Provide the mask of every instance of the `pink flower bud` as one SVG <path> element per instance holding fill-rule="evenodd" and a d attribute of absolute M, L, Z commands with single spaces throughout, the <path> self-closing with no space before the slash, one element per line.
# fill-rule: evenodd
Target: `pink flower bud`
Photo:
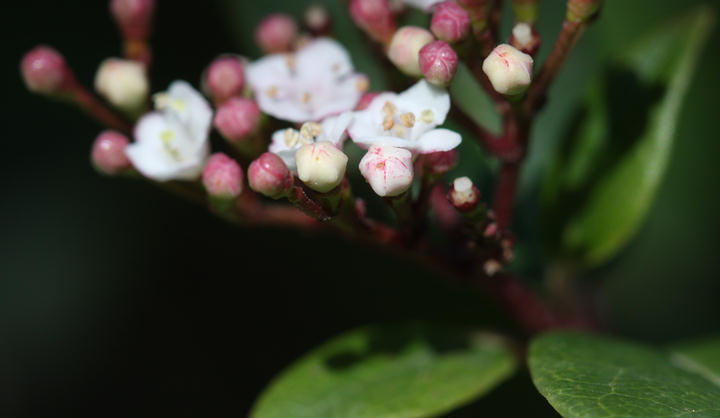
<path fill-rule="evenodd" d="M 117 132 L 108 130 L 101 133 L 95 140 L 92 147 L 91 156 L 91 160 L 95 168 L 101 172 L 110 175 L 118 173 L 130 167 L 131 163 L 125 153 L 125 149 L 129 143 L 128 138 L 122 134 Z"/>
<path fill-rule="evenodd" d="M 419 77 L 423 75 L 419 62 L 419 51 L 426 45 L 434 40 L 433 34 L 422 28 L 413 26 L 406 26 L 399 29 L 393 37 L 387 52 L 388 57 L 395 65 L 399 69 L 407 75 Z"/>
<path fill-rule="evenodd" d="M 351 17 L 358 27 L 359 27 L 369 36 L 380 43 L 387 44 L 391 40 L 396 28 L 395 22 L 388 0 L 351 0 L 349 8 Z"/>
<path fill-rule="evenodd" d="M 307 8 L 304 14 L 304 22 L 309 31 L 315 35 L 325 35 L 329 33 L 331 26 L 331 16 L 326 8 L 319 4 L 313 4 Z"/>
<path fill-rule="evenodd" d="M 217 58 L 208 66 L 203 75 L 203 90 L 209 97 L 213 98 L 216 104 L 220 104 L 233 97 L 241 95 L 245 82 L 244 65 L 240 58 L 229 55 L 225 55 Z"/>
<path fill-rule="evenodd" d="M 292 188 L 294 177 L 281 158 L 274 153 L 266 152 L 250 164 L 248 171 L 249 184 L 251 189 L 268 197 L 276 199 L 286 196 Z"/>
<path fill-rule="evenodd" d="M 435 13 L 433 15 L 431 23 L 431 32 L 439 39 L 451 43 L 457 42 L 467 37 L 470 32 L 470 18 L 466 10 L 453 1 L 445 1 L 437 6 Z"/>
<path fill-rule="evenodd" d="M 423 155 L 425 169 L 431 174 L 437 175 L 446 173 L 457 165 L 459 160 L 459 155 L 458 150 L 454 149 L 449 151 L 444 151 L 429 153 Z"/>
<path fill-rule="evenodd" d="M 292 49 L 294 41 L 298 34 L 298 28 L 297 24 L 293 18 L 284 14 L 277 13 L 266 16 L 257 27 L 255 33 L 255 38 L 262 51 L 266 53 L 276 53 L 287 52 Z"/>
<path fill-rule="evenodd" d="M 125 39 L 136 41 L 145 41 L 149 36 L 155 8 L 155 0 L 110 0 L 110 9 L 113 16 Z"/>
<path fill-rule="evenodd" d="M 65 90 L 73 83 L 74 79 L 72 72 L 68 67 L 63 56 L 54 49 L 46 46 L 38 46 L 26 54 L 23 58 L 21 64 L 21 72 L 26 85 L 29 90 L 36 93 L 49 95 L 61 93 Z"/>
<path fill-rule="evenodd" d="M 379 146 L 375 145 L 370 147 L 368 151 L 361 160 L 359 166 L 360 172 L 370 185 L 377 195 L 384 197 L 386 196 L 390 197 L 400 195 L 408 190 L 412 184 L 413 178 L 413 168 L 412 155 L 409 150 L 387 146 Z"/>
<path fill-rule="evenodd" d="M 522 52 L 510 45 L 502 44 L 496 47 L 484 61 L 482 69 L 487 76 L 497 92 L 506 95 L 515 95 L 522 94 L 530 84 L 532 78 L 533 58 L 529 55 Z"/>
<path fill-rule="evenodd" d="M 451 46 L 444 41 L 438 40 L 425 45 L 419 52 L 419 60 L 420 68 L 427 81 L 438 86 L 446 86 L 451 82 L 455 75 L 458 67 L 458 56 Z"/>
<path fill-rule="evenodd" d="M 540 38 L 539 34 L 535 28 L 529 24 L 521 22 L 515 25 L 512 30 L 510 41 L 511 45 L 521 51 L 532 56 L 536 54 L 540 47 Z"/>
<path fill-rule="evenodd" d="M 235 160 L 222 153 L 216 153 L 210 157 L 202 173 L 202 182 L 209 196 L 227 199 L 231 199 L 240 195 L 242 191 L 244 175 L 241 167 Z"/>
<path fill-rule="evenodd" d="M 603 0 L 568 0 L 567 7 L 567 14 L 566 19 L 571 22 L 579 22 L 586 21 L 591 18 L 594 17 L 601 5 Z"/>
<path fill-rule="evenodd" d="M 356 111 L 365 110 L 371 103 L 380 93 L 376 92 L 370 92 L 363 94 L 355 108 Z"/>
<path fill-rule="evenodd" d="M 479 191 L 468 177 L 461 177 L 454 180 L 450 191 L 448 194 L 448 198 L 451 204 L 457 209 L 462 212 L 466 212 L 475 208 L 479 201 L 480 193 Z"/>
<path fill-rule="evenodd" d="M 224 138 L 230 142 L 236 142 L 241 141 L 256 131 L 260 123 L 261 112 L 257 104 L 252 100 L 240 98 L 231 98 L 222 105 L 217 111 L 214 117 L 214 125 Z"/>

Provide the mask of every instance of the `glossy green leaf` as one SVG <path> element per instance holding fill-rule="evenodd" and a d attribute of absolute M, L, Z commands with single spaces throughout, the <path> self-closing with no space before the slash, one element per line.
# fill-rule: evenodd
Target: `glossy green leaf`
<path fill-rule="evenodd" d="M 528 362 L 533 381 L 538 390 L 564 418 L 603 418 L 614 417 L 637 418 L 657 418 L 686 417 L 701 418 L 720 417 L 720 387 L 718 383 L 676 361 L 673 355 L 647 347 L 603 337 L 573 333 L 550 333 L 535 339 L 530 346 Z"/>
<path fill-rule="evenodd" d="M 365 327 L 352 331 L 335 338 L 304 356 L 275 379 L 259 398 L 251 413 L 252 418 L 410 418 L 434 416 L 472 400 L 490 390 L 508 377 L 516 367 L 515 359 L 502 340 L 497 337 L 464 329 L 418 324 Z"/>
<path fill-rule="evenodd" d="M 690 83 L 705 40 L 712 25 L 712 12 L 703 8 L 645 37 L 631 47 L 603 74 L 594 81 L 587 95 L 584 107 L 579 111 L 569 137 L 555 161 L 550 165 L 543 187 L 543 201 L 547 220 L 546 224 L 551 246 L 561 258 L 580 261 L 589 266 L 600 264 L 616 254 L 636 232 L 648 211 L 659 186 L 671 155 L 676 124 L 681 112 L 683 99 Z"/>
<path fill-rule="evenodd" d="M 465 64 L 461 62 L 455 77 L 449 88 L 450 93 L 454 103 L 466 114 L 470 116 L 473 120 L 493 133 L 498 134 L 502 131 L 502 121 L 500 116 L 495 109 L 495 105 L 490 97 L 475 79 L 471 71 Z"/>
<path fill-rule="evenodd" d="M 672 348 L 673 356 L 673 361 L 684 368 L 695 372 L 702 375 L 707 379 L 714 382 L 720 387 L 720 337 L 712 339 L 709 339 L 676 345 Z"/>

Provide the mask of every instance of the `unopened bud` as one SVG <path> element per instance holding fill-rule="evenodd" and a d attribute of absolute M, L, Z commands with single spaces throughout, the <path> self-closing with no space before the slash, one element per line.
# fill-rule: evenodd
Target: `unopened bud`
<path fill-rule="evenodd" d="M 326 193 L 338 186 L 342 181 L 345 173 L 348 160 L 348 157 L 331 143 L 323 141 L 302 146 L 296 153 L 295 157 L 298 175 L 299 179 L 310 188 L 321 193 Z"/>
<path fill-rule="evenodd" d="M 248 180 L 251 189 L 258 193 L 270 198 L 277 199 L 286 196 L 290 191 L 293 185 L 294 176 L 279 156 L 270 152 L 266 152 L 251 163 L 248 169 Z"/>
<path fill-rule="evenodd" d="M 307 8 L 304 14 L 304 23 L 310 32 L 317 36 L 321 35 L 325 35 L 330 32 L 331 24 L 331 16 L 326 8 L 319 4 L 313 4 Z"/>
<path fill-rule="evenodd" d="M 298 34 L 298 28 L 297 24 L 293 18 L 285 14 L 278 13 L 269 15 L 263 19 L 257 27 L 255 33 L 255 38 L 262 51 L 266 53 L 278 53 L 290 51 Z"/>
<path fill-rule="evenodd" d="M 499 273 L 503 268 L 502 264 L 498 261 L 493 259 L 490 259 L 485 262 L 483 266 L 484 272 L 485 272 L 487 276 L 492 277 Z"/>
<path fill-rule="evenodd" d="M 492 84 L 494 89 L 499 93 L 510 96 L 522 94 L 531 83 L 532 75 L 533 59 L 530 55 L 526 54 L 507 44 L 502 44 L 497 46 L 483 62 L 483 70 Z"/>
<path fill-rule="evenodd" d="M 241 96 L 245 84 L 244 65 L 241 59 L 235 56 L 229 55 L 224 55 L 217 58 L 208 66 L 203 75 L 202 83 L 204 92 L 210 97 L 213 98 L 216 104 L 221 104 L 232 97 Z"/>
<path fill-rule="evenodd" d="M 458 66 L 458 56 L 452 47 L 444 41 L 438 40 L 425 45 L 419 52 L 419 60 L 420 68 L 427 81 L 435 85 L 441 86 L 447 86 L 453 79 L 456 73 Z"/>
<path fill-rule="evenodd" d="M 118 132 L 112 131 L 103 131 L 95 140 L 92 147 L 91 156 L 91 160 L 94 167 L 103 174 L 113 175 L 131 167 L 131 163 L 125 153 L 125 149 L 129 143 L 128 137 Z"/>
<path fill-rule="evenodd" d="M 467 37 L 470 31 L 470 18 L 466 10 L 453 1 L 445 1 L 437 6 L 432 18 L 431 25 L 431 32 L 439 39 L 451 43 L 457 42 Z"/>
<path fill-rule="evenodd" d="M 357 104 L 355 110 L 358 111 L 367 109 L 368 107 L 372 102 L 380 93 L 376 92 L 369 92 L 363 94 Z"/>
<path fill-rule="evenodd" d="M 222 153 L 216 153 L 210 157 L 202 173 L 202 182 L 208 194 L 212 197 L 224 199 L 232 199 L 240 195 L 242 191 L 244 175 L 241 167 L 235 160 Z"/>
<path fill-rule="evenodd" d="M 602 0 L 568 0 L 567 7 L 567 14 L 566 19 L 570 22 L 583 22 L 595 16 L 602 4 Z"/>
<path fill-rule="evenodd" d="M 110 10 L 119 28 L 126 40 L 141 41 L 145 41 L 149 36 L 155 8 L 155 0 L 110 0 Z"/>
<path fill-rule="evenodd" d="M 471 180 L 467 177 L 461 177 L 454 180 L 450 191 L 448 195 L 449 200 L 459 211 L 464 212 L 469 211 L 475 208 L 479 201 L 480 193 Z"/>
<path fill-rule="evenodd" d="M 359 27 L 369 36 L 373 39 L 384 44 L 390 42 L 396 29 L 395 21 L 388 0 L 351 0 L 349 7 L 351 17 L 358 27 Z"/>
<path fill-rule="evenodd" d="M 95 77 L 95 88 L 98 93 L 104 97 L 115 107 L 127 113 L 135 113 L 142 109 L 148 99 L 149 89 L 149 84 L 148 79 L 144 65 L 140 62 L 114 58 L 110 58 L 102 62 Z"/>
<path fill-rule="evenodd" d="M 458 4 L 467 11 L 470 18 L 473 31 L 478 34 L 485 30 L 487 26 L 489 8 L 490 4 L 490 0 L 457 0 Z"/>
<path fill-rule="evenodd" d="M 261 116 L 261 112 L 257 104 L 252 100 L 240 98 L 231 98 L 222 105 L 217 111 L 214 117 L 213 123 L 216 128 L 225 139 L 232 143 L 236 143 L 245 139 L 250 135 L 256 132 L 260 124 Z"/>
<path fill-rule="evenodd" d="M 540 46 L 540 38 L 539 34 L 534 27 L 527 23 L 517 23 L 512 30 L 512 35 L 510 39 L 510 44 L 514 47 L 523 52 L 532 56 L 536 54 Z"/>
<path fill-rule="evenodd" d="M 59 94 L 66 90 L 73 82 L 74 78 L 70 69 L 69 69 L 63 56 L 54 49 L 46 46 L 39 46 L 26 53 L 21 62 L 21 73 L 28 89 L 35 93 L 49 95 Z"/>
<path fill-rule="evenodd" d="M 446 173 L 452 169 L 458 164 L 459 158 L 458 150 L 454 149 L 449 151 L 443 151 L 430 153 L 422 155 L 425 170 L 430 174 L 434 175 L 438 175 Z"/>
<path fill-rule="evenodd" d="M 411 152 L 405 149 L 388 146 L 382 146 L 372 145 L 361 160 L 359 165 L 359 169 L 361 173 L 376 194 L 383 197 L 390 197 L 400 195 L 408 190 L 412 184 L 413 178 L 413 165 Z"/>
<path fill-rule="evenodd" d="M 513 9 L 515 16 L 515 20 L 518 22 L 528 23 L 532 24 L 537 20 L 538 8 L 538 0 L 513 0 Z"/>
<path fill-rule="evenodd" d="M 399 29 L 393 37 L 387 52 L 388 57 L 395 65 L 399 69 L 407 75 L 419 77 L 423 75 L 419 62 L 419 51 L 426 45 L 434 40 L 433 34 L 422 28 L 413 26 L 406 26 Z"/>

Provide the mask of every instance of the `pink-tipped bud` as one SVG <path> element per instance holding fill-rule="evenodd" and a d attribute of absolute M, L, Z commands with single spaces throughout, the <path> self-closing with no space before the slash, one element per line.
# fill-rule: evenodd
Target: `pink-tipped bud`
<path fill-rule="evenodd" d="M 459 155 L 458 150 L 454 149 L 449 151 L 444 151 L 429 153 L 423 155 L 423 161 L 425 170 L 430 174 L 437 175 L 446 173 L 455 167 L 459 161 Z"/>
<path fill-rule="evenodd" d="M 361 160 L 359 165 L 359 169 L 361 173 L 376 194 L 382 197 L 389 197 L 401 195 L 407 191 L 412 184 L 413 178 L 413 169 L 412 156 L 411 152 L 405 149 L 388 146 L 382 146 L 372 145 Z"/>
<path fill-rule="evenodd" d="M 326 8 L 319 4 L 313 4 L 307 8 L 304 14 L 304 21 L 305 25 L 311 33 L 317 36 L 326 35 L 330 32 L 331 26 L 331 16 Z"/>
<path fill-rule="evenodd" d="M 457 70 L 459 61 L 456 53 L 452 47 L 444 41 L 438 40 L 425 45 L 419 52 L 419 62 L 420 68 L 427 81 L 438 86 L 447 86 L 453 79 Z"/>
<path fill-rule="evenodd" d="M 288 195 L 293 185 L 294 177 L 281 158 L 274 153 L 266 152 L 250 164 L 248 171 L 248 176 L 249 184 L 251 189 L 270 198 L 277 199 Z"/>
<path fill-rule="evenodd" d="M 208 194 L 213 197 L 224 199 L 231 199 L 240 195 L 242 191 L 244 175 L 241 167 L 235 160 L 222 153 L 216 153 L 210 157 L 202 173 L 202 182 Z"/>
<path fill-rule="evenodd" d="M 362 95 L 355 109 L 356 111 L 365 110 L 380 93 L 376 92 L 369 92 Z"/>
<path fill-rule="evenodd" d="M 349 8 L 351 17 L 358 27 L 359 27 L 369 36 L 373 39 L 384 44 L 390 42 L 396 29 L 395 21 L 388 0 L 351 0 Z"/>
<path fill-rule="evenodd" d="M 152 23 L 155 7 L 155 0 L 110 0 L 110 10 L 121 32 L 126 40 L 139 41 L 144 41 L 148 39 L 152 28 Z"/>
<path fill-rule="evenodd" d="M 256 132 L 260 124 L 261 116 L 261 112 L 257 104 L 252 100 L 240 98 L 231 98 L 222 105 L 217 111 L 214 117 L 214 125 L 224 138 L 230 142 L 235 143 L 243 140 L 252 134 Z"/>
<path fill-rule="evenodd" d="M 445 1 L 437 6 L 432 18 L 431 25 L 431 32 L 439 39 L 451 43 L 457 42 L 464 39 L 469 35 L 471 22 L 469 15 L 466 10 L 453 1 Z"/>
<path fill-rule="evenodd" d="M 67 89 L 72 83 L 74 79 L 73 75 L 66 62 L 63 56 L 54 49 L 46 46 L 39 46 L 26 53 L 21 62 L 21 72 L 26 85 L 30 91 L 41 94 L 50 95 L 61 93 Z"/>
<path fill-rule="evenodd" d="M 298 26 L 295 20 L 286 14 L 277 13 L 266 16 L 257 27 L 255 33 L 255 39 L 262 51 L 266 53 L 280 53 L 290 51 L 298 34 Z"/>
<path fill-rule="evenodd" d="M 603 0 L 568 0 L 567 7 L 567 14 L 566 19 L 570 22 L 581 22 L 586 21 L 594 17 L 602 4 Z"/>
<path fill-rule="evenodd" d="M 212 98 L 217 105 L 221 104 L 232 97 L 241 96 L 245 84 L 244 63 L 239 57 L 228 55 L 223 55 L 212 61 L 205 71 L 202 78 L 202 84 L 204 93 Z"/>
<path fill-rule="evenodd" d="M 420 68 L 419 59 L 419 53 L 422 48 L 434 40 L 433 35 L 428 31 L 422 28 L 413 26 L 406 26 L 399 29 L 393 37 L 387 52 L 388 57 L 399 70 L 408 75 L 418 77 L 422 76 L 423 74 Z"/>
<path fill-rule="evenodd" d="M 511 45 L 524 53 L 534 56 L 539 50 L 541 41 L 540 36 L 536 29 L 528 23 L 521 23 L 523 22 L 517 24 L 513 27 L 510 42 Z"/>
<path fill-rule="evenodd" d="M 532 78 L 533 58 L 529 55 L 522 52 L 510 45 L 506 44 L 501 44 L 496 47 L 484 61 L 482 68 L 484 72 L 497 92 L 505 95 L 512 96 L 521 94 L 527 89 L 531 82 Z"/>
<path fill-rule="evenodd" d="M 119 132 L 111 131 L 103 131 L 95 140 L 92 147 L 91 156 L 91 160 L 94 167 L 102 173 L 112 175 L 127 169 L 132 165 L 125 153 L 125 150 L 129 142 L 128 138 Z"/>
<path fill-rule="evenodd" d="M 455 179 L 448 194 L 448 199 L 453 206 L 459 211 L 464 212 L 470 211 L 476 207 L 479 201 L 480 193 L 471 180 L 467 177 L 461 177 L 456 179 Z"/>

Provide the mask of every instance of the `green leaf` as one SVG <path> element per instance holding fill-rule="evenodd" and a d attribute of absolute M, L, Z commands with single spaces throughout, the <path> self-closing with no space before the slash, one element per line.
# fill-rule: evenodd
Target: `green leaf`
<path fill-rule="evenodd" d="M 458 328 L 413 323 L 397 325 L 364 327 L 338 336 L 303 357 L 277 377 L 263 393 L 250 414 L 254 418 L 416 418 L 437 415 L 463 404 L 487 392 L 504 380 L 515 370 L 516 364 L 514 357 L 499 337 Z"/>
<path fill-rule="evenodd" d="M 673 357 L 663 352 L 631 343 L 597 336 L 573 333 L 550 333 L 535 339 L 530 346 L 528 362 L 533 381 L 538 390 L 564 418 L 622 417 L 631 418 L 663 418 L 687 416 L 695 418 L 720 417 L 720 386 L 715 382 L 675 361 Z"/>
<path fill-rule="evenodd" d="M 703 7 L 680 20 L 664 26 L 638 42 L 593 83 L 586 97 L 584 108 L 579 111 L 569 137 L 547 172 L 543 187 L 543 204 L 546 216 L 546 227 L 551 246 L 560 258 L 581 262 L 590 267 L 606 261 L 620 250 L 632 237 L 641 224 L 650 207 L 661 181 L 671 155 L 675 129 L 684 98 L 705 40 L 712 26 L 712 13 Z"/>
<path fill-rule="evenodd" d="M 471 117 L 476 122 L 491 132 L 497 134 L 501 133 L 502 127 L 502 120 L 496 109 L 492 100 L 482 87 L 475 79 L 471 71 L 465 64 L 461 62 L 449 90 L 454 104 L 458 106 L 463 112 Z"/>
<path fill-rule="evenodd" d="M 674 362 L 687 370 L 690 370 L 702 375 L 707 379 L 713 382 L 720 387 L 720 337 L 717 338 L 676 345 L 672 350 Z"/>

